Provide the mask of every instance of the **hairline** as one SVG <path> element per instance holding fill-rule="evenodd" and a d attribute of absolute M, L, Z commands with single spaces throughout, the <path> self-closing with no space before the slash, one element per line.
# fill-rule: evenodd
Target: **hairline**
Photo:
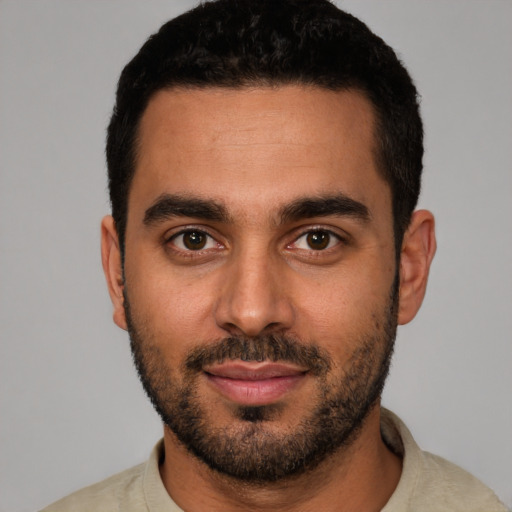
<path fill-rule="evenodd" d="M 130 196 L 140 154 L 141 138 L 141 123 L 151 101 L 161 92 L 166 91 L 184 92 L 206 90 L 232 91 L 253 90 L 277 90 L 287 87 L 295 87 L 306 90 L 315 90 L 337 92 L 354 92 L 360 94 L 368 103 L 371 109 L 372 117 L 372 155 L 377 173 L 389 186 L 394 240 L 398 253 L 398 246 L 402 240 L 404 230 L 397 225 L 394 204 L 394 188 L 384 161 L 384 156 L 381 141 L 384 129 L 380 113 L 377 106 L 363 86 L 350 85 L 335 87 L 329 87 L 325 85 L 316 83 L 308 83 L 303 80 L 296 79 L 290 80 L 272 80 L 264 78 L 250 80 L 245 80 L 235 84 L 224 84 L 214 83 L 196 84 L 178 83 L 157 88 L 149 94 L 144 103 L 136 124 L 133 129 L 133 138 L 130 175 L 127 181 L 126 210 L 124 214 L 124 229 L 122 234 L 118 232 L 123 259 L 125 250 L 125 238 L 128 219 Z"/>

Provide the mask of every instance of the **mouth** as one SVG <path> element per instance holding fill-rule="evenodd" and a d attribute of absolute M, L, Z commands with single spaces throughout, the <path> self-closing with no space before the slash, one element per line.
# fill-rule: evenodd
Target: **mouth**
<path fill-rule="evenodd" d="M 289 363 L 229 361 L 228 361 L 221 364 L 205 368 L 204 372 L 210 385 L 225 398 L 230 401 L 247 406 L 260 406 L 275 403 L 282 399 L 289 393 L 300 385 L 306 377 L 308 371 Z"/>

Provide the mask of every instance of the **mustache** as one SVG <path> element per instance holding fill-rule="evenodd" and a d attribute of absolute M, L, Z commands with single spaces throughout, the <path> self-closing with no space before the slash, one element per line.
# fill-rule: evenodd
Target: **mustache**
<path fill-rule="evenodd" d="M 278 334 L 270 334 L 255 337 L 233 336 L 223 339 L 213 344 L 203 345 L 191 350 L 186 359 L 184 365 L 187 372 L 196 373 L 203 371 L 204 367 L 214 364 L 220 364 L 227 360 L 236 360 L 261 362 L 266 361 L 285 361 L 305 368 L 315 376 L 325 375 L 331 367 L 331 359 L 328 353 L 316 345 L 312 344 L 306 344 L 292 337 Z"/>

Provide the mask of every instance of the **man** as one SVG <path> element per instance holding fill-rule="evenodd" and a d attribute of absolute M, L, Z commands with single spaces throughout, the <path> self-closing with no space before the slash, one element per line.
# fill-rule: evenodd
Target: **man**
<path fill-rule="evenodd" d="M 237 1 L 223 0 L 202 5 L 168 23 L 146 43 L 121 74 L 115 108 L 108 131 L 107 152 L 112 212 L 102 223 L 102 257 L 117 325 L 129 331 L 134 360 L 145 389 L 164 422 L 164 437 L 147 462 L 62 500 L 45 510 L 247 510 L 384 511 L 407 510 L 506 510 L 492 492 L 463 470 L 442 459 L 420 451 L 402 421 L 380 407 L 380 397 L 389 367 L 397 325 L 410 322 L 421 305 L 435 248 L 434 220 L 429 211 L 414 211 L 419 192 L 423 149 L 421 123 L 414 84 L 392 50 L 356 19 L 322 0 Z"/>

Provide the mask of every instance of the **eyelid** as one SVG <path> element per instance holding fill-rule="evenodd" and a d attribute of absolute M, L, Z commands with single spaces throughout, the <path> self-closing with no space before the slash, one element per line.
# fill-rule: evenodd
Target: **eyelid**
<path fill-rule="evenodd" d="M 214 249 L 213 247 L 206 248 L 195 250 L 196 251 L 190 249 L 178 247 L 173 241 L 177 238 L 191 232 L 197 232 L 202 234 L 214 241 L 217 246 L 216 248 L 224 248 L 225 244 L 219 242 L 218 237 L 211 233 L 209 229 L 203 226 L 191 225 L 187 225 L 185 226 L 180 226 L 167 231 L 164 236 L 164 244 L 171 246 L 173 251 L 183 254 L 189 255 L 194 254 L 198 255 L 204 252 Z"/>
<path fill-rule="evenodd" d="M 311 225 L 313 226 L 302 227 L 294 234 L 293 239 L 291 243 L 287 244 L 287 247 L 291 247 L 293 245 L 301 238 L 311 233 L 318 232 L 324 232 L 336 238 L 339 242 L 336 246 L 340 244 L 345 244 L 349 243 L 350 239 L 350 235 L 338 228 L 334 229 L 333 227 L 321 225 Z M 302 249 L 305 250 L 309 250 L 315 252 L 321 252 L 320 250 L 308 249 Z M 330 249 L 325 249 L 322 251 L 326 251 Z"/>
<path fill-rule="evenodd" d="M 341 239 L 333 233 L 324 232 L 329 236 L 328 242 L 326 246 L 321 248 L 316 248 L 309 246 L 309 242 L 307 239 L 312 232 L 306 233 L 298 237 L 293 243 L 295 249 L 301 251 L 305 251 L 315 253 L 323 253 L 327 252 L 332 249 L 336 248 L 341 243 Z"/>

